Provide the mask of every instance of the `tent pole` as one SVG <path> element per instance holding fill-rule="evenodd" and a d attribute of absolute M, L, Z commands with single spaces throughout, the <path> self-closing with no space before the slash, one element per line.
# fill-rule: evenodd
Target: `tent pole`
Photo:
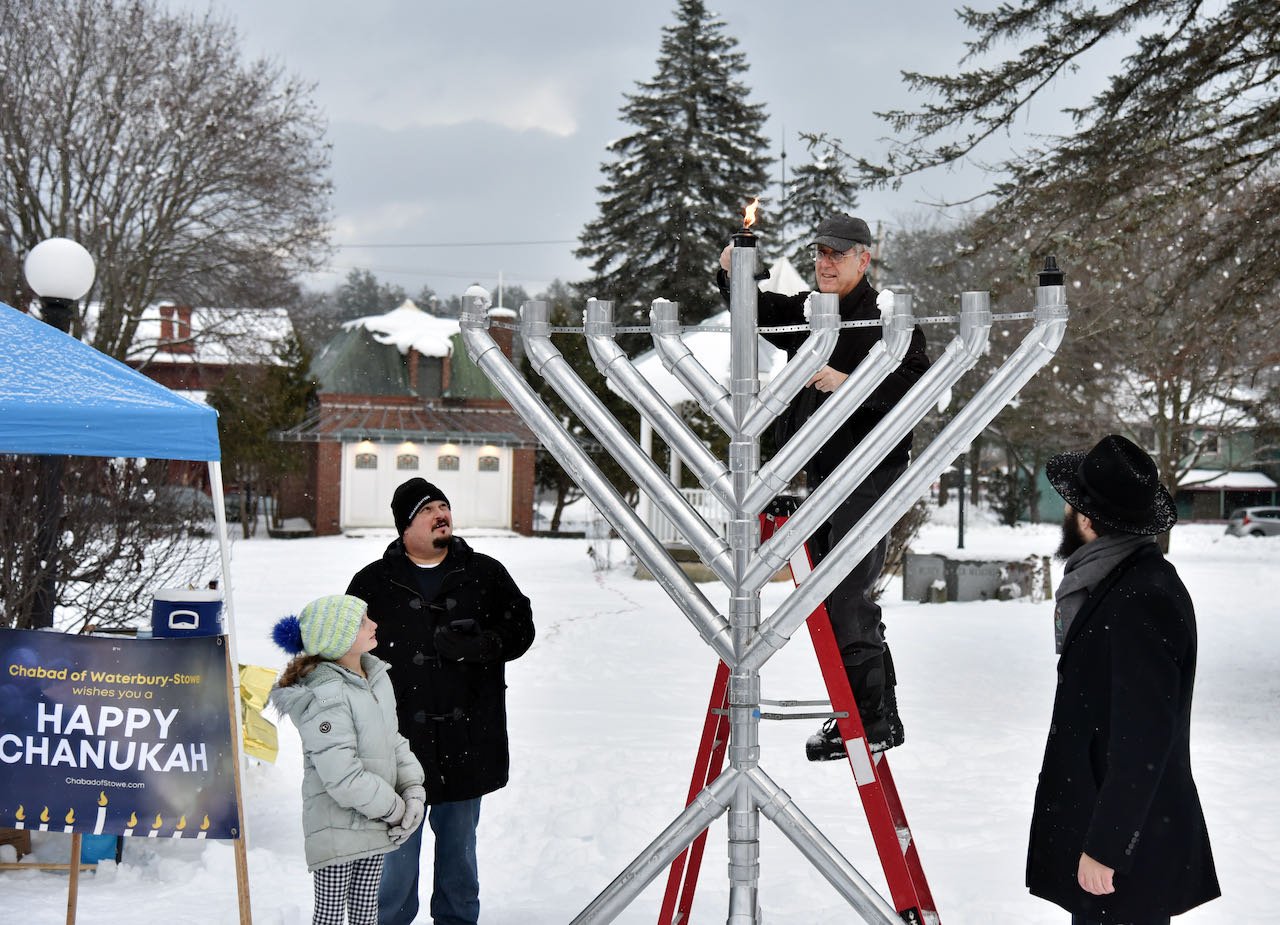
<path fill-rule="evenodd" d="M 234 790 L 240 822 L 239 837 L 233 840 L 237 881 L 237 896 L 241 925 L 252 925 L 250 900 L 247 855 L 248 823 L 242 788 L 242 766 L 248 763 L 242 752 L 243 732 L 240 707 L 239 665 L 235 639 L 235 626 L 230 568 L 230 550 L 225 513 L 224 492 L 220 462 L 210 460 L 208 466 L 217 537 L 220 553 L 226 638 L 227 682 L 228 705 L 233 724 L 232 749 Z"/>
<path fill-rule="evenodd" d="M 239 668 L 231 577 L 231 553 L 225 513 L 224 489 L 220 461 L 208 461 L 208 468 L 214 512 L 216 534 L 219 546 L 221 566 L 221 581 L 225 627 L 231 671 L 229 677 L 235 707 L 232 712 L 236 730 L 236 749 L 238 753 L 243 733 L 239 709 L 240 697 Z"/>
<path fill-rule="evenodd" d="M 230 562 L 231 558 L 225 511 L 225 496 L 220 461 L 208 461 L 208 467 L 216 532 L 219 548 L 221 567 L 221 585 L 223 589 L 223 600 L 225 624 L 231 647 L 230 653 L 234 661 L 237 655 L 234 638 L 234 612 L 231 588 Z"/>

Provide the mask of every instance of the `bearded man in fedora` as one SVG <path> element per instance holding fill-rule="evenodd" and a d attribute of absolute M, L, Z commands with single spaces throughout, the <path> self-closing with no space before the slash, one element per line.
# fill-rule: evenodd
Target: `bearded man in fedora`
<path fill-rule="evenodd" d="M 1058 683 L 1048 741 L 1035 799 L 1028 856 L 1027 883 L 1031 893 L 1071 911 L 1073 925 L 1167 925 L 1172 917 L 1220 895 L 1204 818 L 1190 766 L 1189 729 L 1197 650 L 1194 610 L 1188 592 L 1154 540 L 1177 522 L 1176 508 L 1149 455 L 1124 437 L 1110 434 L 1087 453 L 1063 453 L 1047 463 L 1048 480 L 1067 503 L 1058 557 L 1066 558 L 1064 577 L 1056 594 L 1055 628 L 1059 654 Z"/>

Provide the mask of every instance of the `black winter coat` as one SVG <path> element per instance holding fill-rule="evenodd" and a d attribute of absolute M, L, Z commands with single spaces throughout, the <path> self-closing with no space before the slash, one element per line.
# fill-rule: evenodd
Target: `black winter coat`
<path fill-rule="evenodd" d="M 1027 868 L 1029 891 L 1070 911 L 1104 923 L 1176 915 L 1220 895 L 1203 813 L 1190 767 L 1189 730 L 1197 648 L 1194 606 L 1177 574 L 1154 543 L 1145 545 L 1114 569 L 1094 591 L 1070 625 L 1058 664 L 1059 677 L 1049 736 L 1034 805 Z M 1078 886 L 1077 871 L 1082 852 L 1115 870 L 1113 894 L 1095 897 Z"/>
<path fill-rule="evenodd" d="M 808 486 L 811 491 L 835 469 L 902 398 L 930 367 L 923 330 L 916 326 L 903 361 L 827 441 L 807 465 Z M 881 338 L 881 329 L 877 327 L 842 329 L 828 364 L 842 373 L 851 374 Z M 806 291 L 793 296 L 770 293 L 759 293 L 757 316 L 759 326 L 805 324 L 804 307 L 810 292 Z M 850 293 L 839 301 L 840 321 L 879 320 L 878 293 L 864 276 Z M 779 438 L 785 438 L 795 433 L 830 395 L 805 386 L 779 421 Z M 767 340 L 793 357 L 808 337 L 808 332 L 763 334 Z M 912 438 L 909 433 L 889 454 L 880 466 L 895 468 L 908 464 Z M 727 299 L 728 275 L 721 271 L 717 278 Z"/>
<path fill-rule="evenodd" d="M 418 568 L 406 555 L 402 540 L 396 539 L 379 559 L 357 573 L 346 592 L 369 603 L 369 616 L 378 624 L 376 655 L 391 665 L 390 678 L 396 696 L 399 728 L 424 768 L 428 804 L 471 799 L 504 787 L 508 781 L 509 759 L 506 723 L 504 663 L 523 655 L 535 639 L 530 604 L 499 561 L 473 551 L 463 539 L 454 536 L 447 560 L 438 567 L 446 569 L 439 594 L 431 602 L 423 599 L 417 577 Z M 470 618 L 484 637 L 484 653 L 473 661 L 450 661 L 439 658 L 434 643 L 435 627 Z"/>

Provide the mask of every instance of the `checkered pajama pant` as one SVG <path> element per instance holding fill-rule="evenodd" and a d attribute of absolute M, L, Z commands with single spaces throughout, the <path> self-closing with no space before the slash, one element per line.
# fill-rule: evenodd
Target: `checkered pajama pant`
<path fill-rule="evenodd" d="M 324 867 L 314 872 L 314 910 L 312 925 L 348 925 L 377 925 L 379 885 L 385 856 L 379 855 L 350 862 Z"/>

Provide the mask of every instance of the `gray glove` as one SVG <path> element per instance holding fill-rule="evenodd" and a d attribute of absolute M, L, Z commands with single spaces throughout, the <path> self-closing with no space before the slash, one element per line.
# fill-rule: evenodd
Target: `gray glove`
<path fill-rule="evenodd" d="M 401 822 L 406 812 L 406 801 L 398 794 L 394 796 L 395 802 L 391 811 L 382 818 L 389 826 L 394 826 Z"/>
<path fill-rule="evenodd" d="M 391 826 L 388 831 L 388 835 L 393 844 L 398 846 L 408 839 L 418 828 L 422 823 L 425 813 L 425 789 L 417 784 L 406 788 L 402 793 L 403 800 L 406 808 L 398 824 Z"/>

